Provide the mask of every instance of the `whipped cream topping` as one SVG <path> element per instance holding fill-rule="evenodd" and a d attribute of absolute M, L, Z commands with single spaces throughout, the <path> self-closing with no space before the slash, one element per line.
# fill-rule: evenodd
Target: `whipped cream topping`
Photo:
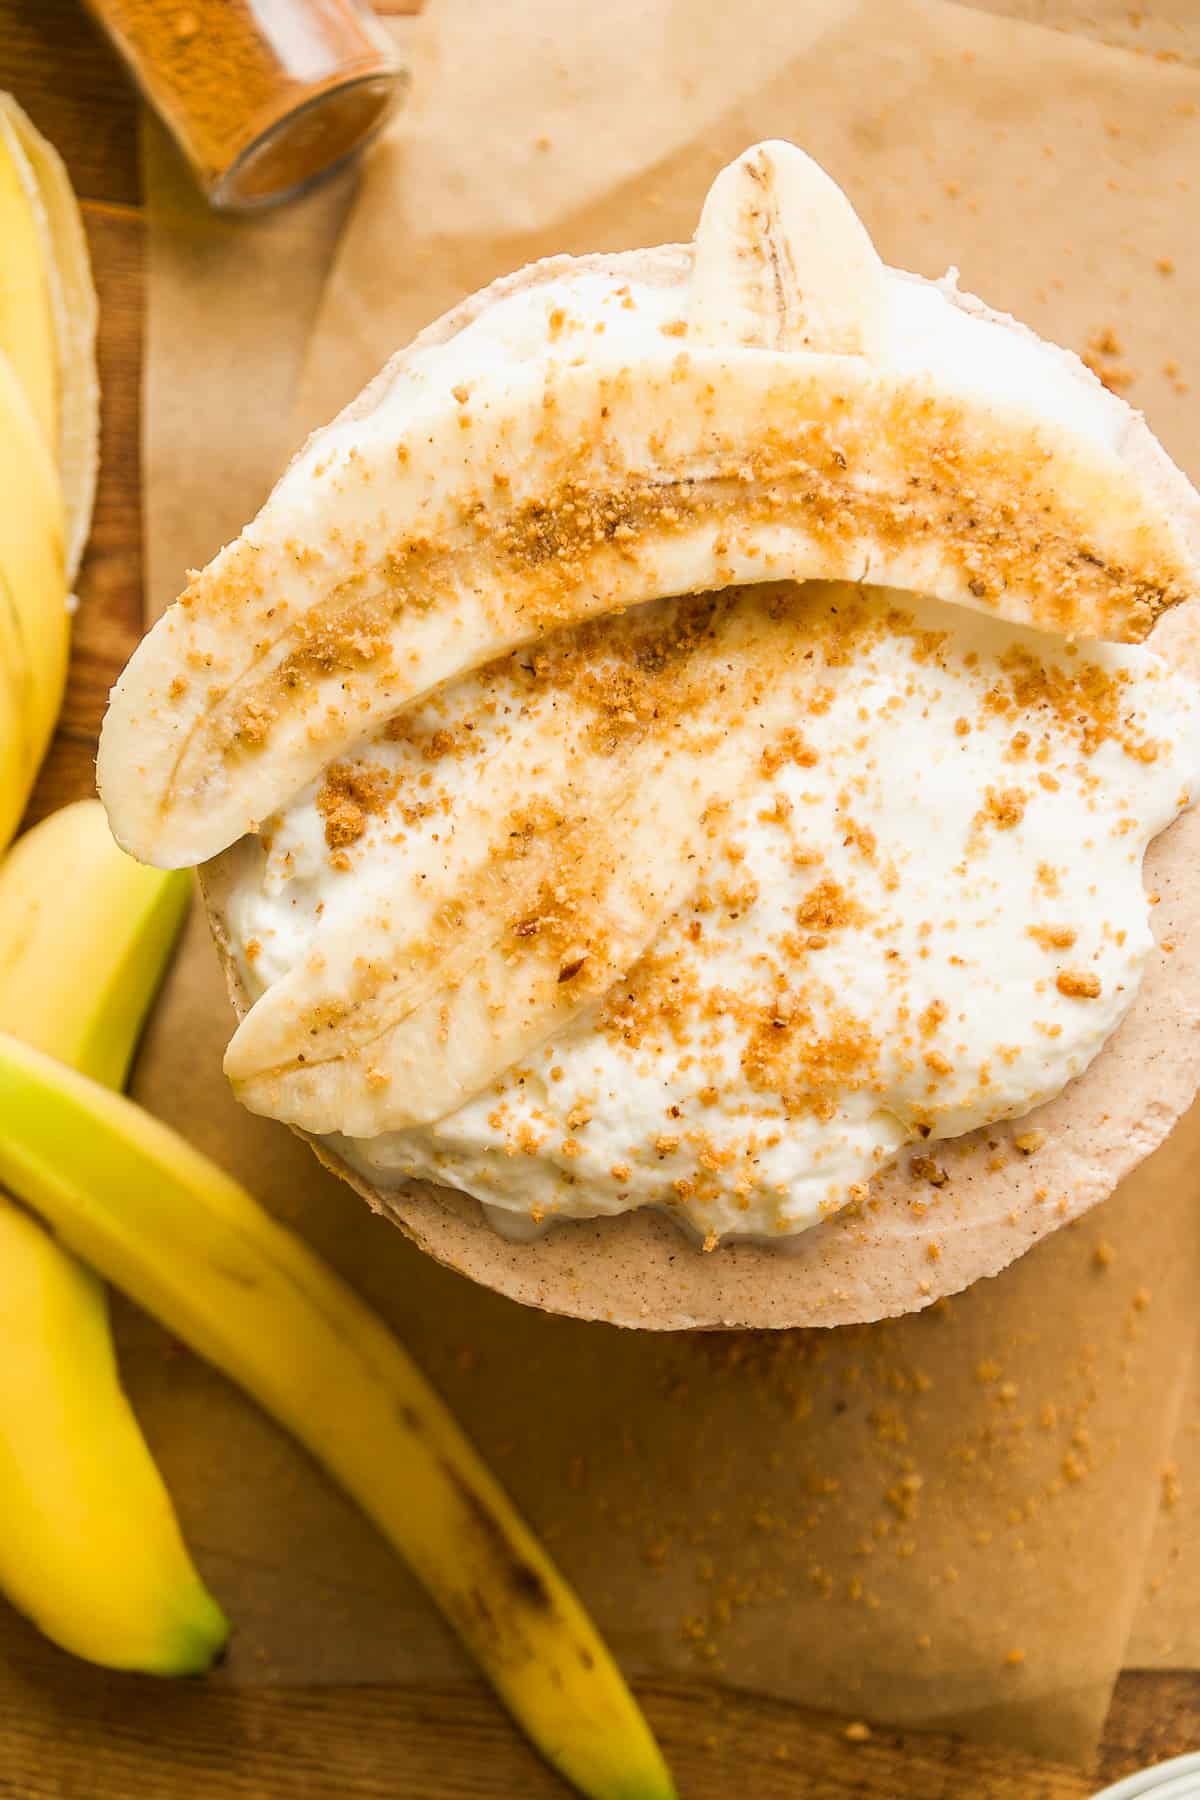
<path fill-rule="evenodd" d="M 765 745 L 752 782 L 724 820 L 699 887 L 623 981 L 485 1091 L 433 1125 L 329 1145 L 378 1186 L 417 1176 L 465 1190 L 514 1227 L 660 1206 L 708 1245 L 739 1234 L 779 1241 L 863 1196 L 873 1174 L 903 1149 L 1028 1112 L 1085 1069 L 1131 1004 L 1153 940 L 1140 867 L 1147 842 L 1191 802 L 1200 776 L 1200 711 L 1195 693 L 1150 650 L 1065 641 L 905 593 L 816 583 L 792 592 L 797 624 L 812 645 L 792 727 Z M 225 922 L 246 991 L 254 998 L 302 959 L 317 927 L 431 866 L 497 766 L 537 768 L 538 747 L 571 661 L 519 653 L 437 690 L 310 787 L 264 829 L 226 903 Z M 686 600 L 640 609 L 640 619 L 588 628 L 587 658 L 604 669 L 604 636 L 670 623 Z"/>

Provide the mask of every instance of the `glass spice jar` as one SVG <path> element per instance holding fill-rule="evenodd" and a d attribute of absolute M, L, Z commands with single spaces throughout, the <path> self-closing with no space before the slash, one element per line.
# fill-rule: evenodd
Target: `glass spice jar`
<path fill-rule="evenodd" d="M 258 209 L 299 193 L 346 158 L 379 128 L 403 85 L 404 70 L 385 30 L 363 0 L 86 0 L 129 65 L 142 90 L 175 137 L 212 205 L 234 211 Z"/>

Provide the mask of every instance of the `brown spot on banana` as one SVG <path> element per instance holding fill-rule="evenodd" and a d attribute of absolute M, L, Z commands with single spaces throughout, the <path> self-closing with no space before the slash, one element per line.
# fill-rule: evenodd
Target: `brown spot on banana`
<path fill-rule="evenodd" d="M 497 1576 L 497 1591 L 507 1590 L 520 1605 L 541 1616 L 552 1615 L 555 1609 L 553 1599 L 542 1575 L 522 1555 L 501 1521 L 471 1484 L 447 1458 L 439 1458 L 439 1466 L 443 1475 L 458 1496 L 475 1530 L 477 1543 L 485 1547 L 487 1557 Z"/>

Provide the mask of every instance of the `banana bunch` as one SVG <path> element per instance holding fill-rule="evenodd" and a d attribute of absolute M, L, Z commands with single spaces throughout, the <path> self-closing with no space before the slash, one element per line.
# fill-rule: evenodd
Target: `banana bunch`
<path fill-rule="evenodd" d="M 581 1790 L 602 1800 L 669 1800 L 674 1790 L 658 1749 L 620 1673 L 581 1605 L 397 1340 L 337 1277 L 230 1179 L 166 1128 L 117 1094 L 186 906 L 190 879 L 137 866 L 113 842 L 98 801 L 68 807 L 20 839 L 0 869 L 0 1035 L 0 1080 L 0 1183 L 39 1215 L 54 1235 L 7 1200 L 0 1211 L 0 1587 L 58 1644 L 105 1665 L 169 1675 L 204 1671 L 224 1644 L 228 1627 L 190 1562 L 168 1497 L 119 1386 L 99 1271 L 245 1388 L 311 1450 L 409 1562 L 537 1746 Z"/>
<path fill-rule="evenodd" d="M 98 435 L 98 393 L 94 354 L 96 305 L 80 215 L 62 162 L 8 95 L 0 95 L 0 243 L 5 248 L 0 278 L 0 845 L 7 843 L 16 828 L 61 706 L 68 654 L 69 592 L 88 532 L 95 484 Z"/>

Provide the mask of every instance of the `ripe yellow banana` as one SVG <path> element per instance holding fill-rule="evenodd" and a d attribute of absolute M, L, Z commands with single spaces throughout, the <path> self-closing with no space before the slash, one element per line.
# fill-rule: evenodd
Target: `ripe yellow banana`
<path fill-rule="evenodd" d="M 199 1580 L 182 1541 L 171 1503 L 119 1383 L 102 1283 L 29 1216 L 0 1197 L 0 1587 L 56 1644 L 103 1665 L 164 1675 L 207 1669 L 227 1636 L 225 1620 Z M 98 801 L 68 807 L 27 833 L 0 866 L 0 1024 L 104 1082 L 121 1085 L 188 901 L 187 877 L 162 878 L 131 862 L 114 844 Z"/>
<path fill-rule="evenodd" d="M 59 1238 L 245 1388 L 288 1427 L 347 1489 L 408 1561 L 542 1753 L 583 1792 L 600 1800 L 670 1800 L 674 1786 L 645 1720 L 582 1607 L 397 1340 L 340 1279 L 215 1166 L 142 1110 L 7 1036 L 0 1038 L 0 1179 L 50 1223 Z"/>
<path fill-rule="evenodd" d="M 0 1585 L 12 1602 L 61 1648 L 104 1666 L 163 1675 L 195 1674 L 208 1668 L 228 1633 L 224 1620 L 190 1564 L 171 1503 L 119 1383 L 103 1284 L 24 1212 L 5 1200 L 0 1207 Z"/>
<path fill-rule="evenodd" d="M 0 1027 L 106 1085 L 122 1089 L 139 1035 L 186 912 L 191 890 L 190 877 L 178 873 L 169 880 L 128 858 L 115 844 L 98 800 L 84 800 L 65 807 L 22 835 L 0 864 Z"/>

